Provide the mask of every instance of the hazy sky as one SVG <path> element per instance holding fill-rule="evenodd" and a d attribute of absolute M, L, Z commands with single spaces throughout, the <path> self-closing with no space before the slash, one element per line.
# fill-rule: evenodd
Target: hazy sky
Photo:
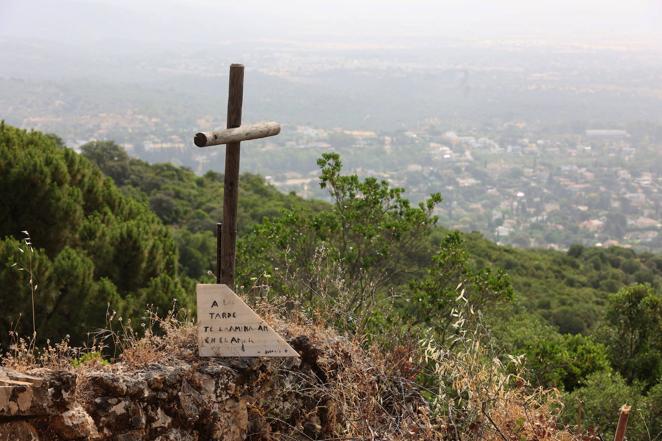
<path fill-rule="evenodd" d="M 372 43 L 392 43 L 407 37 L 483 39 L 539 38 L 565 42 L 592 43 L 637 40 L 649 45 L 662 45 L 662 0 L 344 0 L 238 0 L 234 1 L 216 0 L 0 0 L 0 35 L 43 38 L 48 40 L 83 44 L 112 39 L 153 44 L 213 42 L 232 40 L 278 39 L 300 41 L 331 42 L 343 40 Z"/>

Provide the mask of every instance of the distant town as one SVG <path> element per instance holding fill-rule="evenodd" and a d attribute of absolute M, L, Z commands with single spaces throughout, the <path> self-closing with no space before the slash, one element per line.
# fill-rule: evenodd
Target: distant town
<path fill-rule="evenodd" d="M 317 160 L 323 152 L 339 151 L 347 173 L 378 177 L 405 189 L 407 197 L 416 203 L 439 191 L 444 199 L 436 213 L 445 227 L 478 232 L 502 244 L 567 250 L 573 244 L 608 247 L 615 245 L 662 252 L 662 111 L 662 63 L 637 50 L 520 44 L 514 46 L 495 42 L 451 43 L 428 48 L 344 47 L 319 50 L 278 41 L 257 46 L 241 54 L 248 67 L 245 122 L 275 119 L 284 126 L 280 136 L 250 143 L 242 151 L 242 170 L 261 175 L 280 190 L 311 198 L 327 197 L 318 184 Z M 168 162 L 193 169 L 198 174 L 223 170 L 224 147 L 200 149 L 191 143 L 194 132 L 224 126 L 225 86 L 230 55 L 200 62 L 200 53 L 171 52 L 169 57 L 140 57 L 136 63 L 78 63 L 74 70 L 67 58 L 57 57 L 57 47 L 29 52 L 0 42 L 0 57 L 23 61 L 5 65 L 5 73 L 0 78 L 0 117 L 17 126 L 54 133 L 75 149 L 92 140 L 114 140 L 132 155 L 150 162 Z M 39 78 L 40 72 L 32 68 L 33 58 L 61 73 L 61 79 Z M 80 69 L 86 69 L 87 80 L 79 81 Z M 622 63 L 611 62 L 617 55 Z"/>
<path fill-rule="evenodd" d="M 662 178 L 658 170 L 650 170 L 651 158 L 661 159 L 657 146 L 633 142 L 628 131 L 616 129 L 588 129 L 582 133 L 551 138 L 499 136 L 460 133 L 441 130 L 431 121 L 419 129 L 386 135 L 376 132 L 339 130 L 327 131 L 298 126 L 292 140 L 286 143 L 285 149 L 332 149 L 340 151 L 352 170 L 364 176 L 377 176 L 405 189 L 416 202 L 437 191 L 444 197 L 444 205 L 437 211 L 443 225 L 467 231 L 479 231 L 498 242 L 525 247 L 542 247 L 564 249 L 575 243 L 596 246 L 632 246 L 643 249 L 659 249 L 662 244 L 661 230 Z M 269 181 L 282 190 L 296 192 L 306 197 L 319 196 L 315 168 L 269 175 Z"/>
<path fill-rule="evenodd" d="M 492 134 L 449 130 L 441 121 L 428 120 L 413 130 L 384 132 L 303 126 L 286 126 L 279 137 L 255 143 L 244 150 L 242 169 L 266 176 L 267 181 L 283 191 L 296 193 L 307 198 L 326 197 L 318 185 L 318 170 L 315 160 L 325 151 L 339 151 L 348 171 L 364 176 L 374 176 L 406 189 L 408 197 L 417 202 L 435 192 L 440 192 L 445 200 L 437 212 L 442 225 L 467 231 L 478 231 L 497 242 L 519 246 L 564 249 L 575 243 L 594 246 L 621 246 L 649 250 L 662 250 L 662 178 L 659 168 L 661 151 L 643 135 L 634 136 L 624 129 L 586 129 L 554 136 L 539 136 L 523 122 L 508 123 Z M 124 118 L 111 115 L 99 115 L 98 129 L 88 139 L 117 139 L 131 154 L 152 161 L 168 161 L 189 167 L 201 174 L 209 170 L 222 171 L 222 149 L 201 150 L 194 147 L 186 134 L 178 130 L 164 131 L 157 119 L 129 112 Z M 213 127 L 213 117 L 196 120 L 198 127 Z M 117 131 L 120 126 L 131 140 L 123 142 Z M 87 139 L 70 139 L 68 145 L 79 146 Z M 35 118 L 23 122 L 24 126 L 40 125 Z M 137 136 L 136 130 L 150 130 L 150 135 Z"/>

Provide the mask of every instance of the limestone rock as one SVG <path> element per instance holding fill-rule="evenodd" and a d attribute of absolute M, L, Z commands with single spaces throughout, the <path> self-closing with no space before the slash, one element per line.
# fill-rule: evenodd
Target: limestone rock
<path fill-rule="evenodd" d="M 206 403 L 202 395 L 196 390 L 185 380 L 184 380 L 181 386 L 181 390 L 178 394 L 182 413 L 188 423 L 195 423 L 199 418 Z"/>
<path fill-rule="evenodd" d="M 140 404 L 129 399 L 109 397 L 101 397 L 94 400 L 94 408 L 92 413 L 95 417 L 100 429 L 105 433 L 119 434 L 124 432 L 139 431 L 145 429 L 146 425 L 146 419 L 145 414 Z"/>
<path fill-rule="evenodd" d="M 56 415 L 65 410 L 72 401 L 75 390 L 76 380 L 74 375 L 65 371 L 50 371 L 46 370 L 38 371 L 35 375 L 22 373 L 8 369 L 0 368 L 0 416 L 39 416 Z"/>
<path fill-rule="evenodd" d="M 76 405 L 71 409 L 61 414 L 54 417 L 51 422 L 51 428 L 62 438 L 66 440 L 76 440 L 81 439 L 90 440 L 99 439 L 100 436 L 98 432 L 94 421 L 90 415 L 80 406 Z"/>
<path fill-rule="evenodd" d="M 198 435 L 195 433 L 183 431 L 179 429 L 173 429 L 158 437 L 153 440 L 156 441 L 198 441 L 199 439 Z"/>
<path fill-rule="evenodd" d="M 211 432 L 212 439 L 216 440 L 239 441 L 244 440 L 248 431 L 248 413 L 245 400 L 230 399 L 225 401 L 213 426 Z"/>
<path fill-rule="evenodd" d="M 150 428 L 159 430 L 160 429 L 167 429 L 171 427 L 172 419 L 169 415 L 168 416 L 160 406 L 155 409 L 150 406 L 147 411 L 148 424 Z"/>
<path fill-rule="evenodd" d="M 274 360 L 231 358 L 167 358 L 158 363 L 140 365 L 124 363 L 74 370 L 69 372 L 44 369 L 32 370 L 25 374 L 0 368 L 0 441 L 98 441 L 227 441 L 293 439 L 338 439 L 348 425 L 347 418 L 360 419 L 341 403 L 335 404 L 338 377 L 348 382 L 358 374 L 364 391 L 384 390 L 388 397 L 402 396 L 409 408 L 414 409 L 424 405 L 417 391 L 388 390 L 389 384 L 407 384 L 402 382 L 391 382 L 377 369 L 372 373 L 366 373 L 366 367 L 372 367 L 359 350 L 342 341 L 300 336 L 288 342 L 301 354 L 301 359 Z M 390 439 L 387 435 L 377 439 Z"/>
<path fill-rule="evenodd" d="M 137 430 L 119 434 L 112 437 L 112 441 L 142 441 L 146 439 L 146 434 L 144 430 Z"/>
<path fill-rule="evenodd" d="M 4 423 L 0 422 L 0 441 L 40 441 L 41 439 L 35 427 L 30 424 L 26 421 L 12 421 Z"/>

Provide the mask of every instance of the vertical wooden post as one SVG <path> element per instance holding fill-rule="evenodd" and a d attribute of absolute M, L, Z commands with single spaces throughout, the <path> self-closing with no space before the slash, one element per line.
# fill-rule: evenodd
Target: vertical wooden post
<path fill-rule="evenodd" d="M 216 250 L 217 254 L 216 263 L 216 283 L 219 284 L 221 283 L 221 254 L 222 232 L 222 222 L 217 223 L 216 236 L 217 241 L 216 244 Z"/>
<path fill-rule="evenodd" d="M 234 283 L 236 248 L 238 190 L 240 154 L 240 142 L 228 143 L 226 149 L 224 187 L 223 216 L 221 250 L 221 272 L 220 282 L 234 289 Z M 239 64 L 231 64 L 230 69 L 227 120 L 227 128 L 235 128 L 241 126 L 243 95 L 244 66 Z"/>
<path fill-rule="evenodd" d="M 631 407 L 627 405 L 623 405 L 620 410 L 619 420 L 615 434 L 614 441 L 623 441 L 625 436 L 629 414 Z"/>

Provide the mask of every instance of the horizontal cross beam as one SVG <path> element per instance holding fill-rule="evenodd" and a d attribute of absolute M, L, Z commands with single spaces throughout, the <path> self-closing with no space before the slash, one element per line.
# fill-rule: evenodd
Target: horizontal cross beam
<path fill-rule="evenodd" d="M 281 128 L 279 124 L 275 122 L 263 122 L 249 125 L 243 125 L 239 127 L 197 133 L 194 138 L 195 145 L 199 147 L 205 147 L 232 143 L 274 136 L 280 133 Z"/>

